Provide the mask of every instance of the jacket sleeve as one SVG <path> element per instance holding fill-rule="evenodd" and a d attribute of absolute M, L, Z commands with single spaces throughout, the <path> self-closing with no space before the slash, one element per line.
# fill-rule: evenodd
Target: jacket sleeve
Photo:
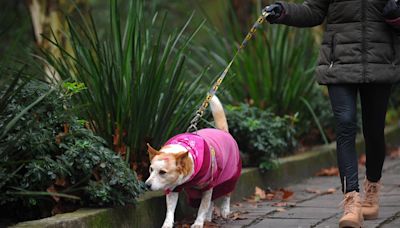
<path fill-rule="evenodd" d="M 273 23 L 283 24 L 291 26 L 302 27 L 311 27 L 316 26 L 322 24 L 327 14 L 329 6 L 331 0 L 306 0 L 301 4 L 297 3 L 277 2 L 283 6 L 284 11 L 284 15 Z"/>

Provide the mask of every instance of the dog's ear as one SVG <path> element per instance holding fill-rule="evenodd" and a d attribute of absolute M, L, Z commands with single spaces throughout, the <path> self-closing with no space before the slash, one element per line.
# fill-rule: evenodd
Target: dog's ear
<path fill-rule="evenodd" d="M 155 156 L 160 154 L 160 152 L 158 151 L 152 147 L 151 147 L 149 143 L 147 143 L 149 156 L 150 162 Z"/>
<path fill-rule="evenodd" d="M 189 153 L 188 151 L 183 151 L 185 152 L 180 152 L 175 155 L 175 156 L 177 163 L 178 163 L 182 161 L 188 157 Z"/>
<path fill-rule="evenodd" d="M 192 166 L 191 160 L 189 158 L 189 152 L 187 151 L 183 152 L 181 152 L 175 155 L 176 161 L 176 163 L 178 167 L 179 172 L 185 176 L 189 175 L 189 174 L 191 170 Z"/>

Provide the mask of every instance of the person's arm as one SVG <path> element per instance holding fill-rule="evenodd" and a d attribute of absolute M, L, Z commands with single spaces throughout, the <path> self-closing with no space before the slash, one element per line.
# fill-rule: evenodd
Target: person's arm
<path fill-rule="evenodd" d="M 302 4 L 290 3 L 279 1 L 275 3 L 281 6 L 282 10 L 278 18 L 273 18 L 271 21 L 267 16 L 267 20 L 272 23 L 283 24 L 291 26 L 302 27 L 311 27 L 319 25 L 323 22 L 325 18 L 328 11 L 329 3 L 330 5 L 331 0 L 305 0 Z M 267 7 L 263 10 L 265 10 L 269 7 Z"/>
<path fill-rule="evenodd" d="M 398 32 L 400 32 L 400 1 L 396 0 L 389 0 L 385 6 L 383 10 L 383 15 L 387 23 L 391 26 Z"/>

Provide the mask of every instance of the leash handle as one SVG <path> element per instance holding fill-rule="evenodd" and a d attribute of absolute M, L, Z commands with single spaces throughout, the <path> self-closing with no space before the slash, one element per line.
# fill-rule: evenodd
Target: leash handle
<path fill-rule="evenodd" d="M 254 35 L 259 27 L 266 19 L 270 14 L 266 12 L 262 12 L 262 14 L 257 20 L 252 27 L 242 42 L 232 59 L 227 66 L 221 75 L 213 85 L 207 94 L 207 95 L 200 107 L 196 112 L 196 113 L 193 119 L 191 120 L 190 125 L 187 130 L 187 132 L 194 132 L 198 130 L 197 127 L 198 122 L 199 122 L 208 106 L 210 101 L 217 91 L 222 82 L 227 74 L 234 61 L 241 50 L 246 46 L 248 42 Z"/>

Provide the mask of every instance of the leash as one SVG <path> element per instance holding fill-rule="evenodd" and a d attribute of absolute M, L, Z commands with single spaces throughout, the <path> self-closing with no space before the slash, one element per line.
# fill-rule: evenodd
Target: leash
<path fill-rule="evenodd" d="M 197 111 L 193 119 L 191 120 L 190 125 L 187 130 L 187 132 L 193 132 L 197 131 L 197 125 L 204 113 L 209 104 L 210 101 L 217 91 L 222 82 L 227 74 L 231 66 L 241 50 L 246 46 L 248 42 L 254 35 L 259 27 L 265 20 L 269 13 L 268 13 L 264 11 L 254 24 L 248 33 L 231 60 L 221 75 L 213 85 L 209 92 L 208 92 L 206 97 Z"/>

